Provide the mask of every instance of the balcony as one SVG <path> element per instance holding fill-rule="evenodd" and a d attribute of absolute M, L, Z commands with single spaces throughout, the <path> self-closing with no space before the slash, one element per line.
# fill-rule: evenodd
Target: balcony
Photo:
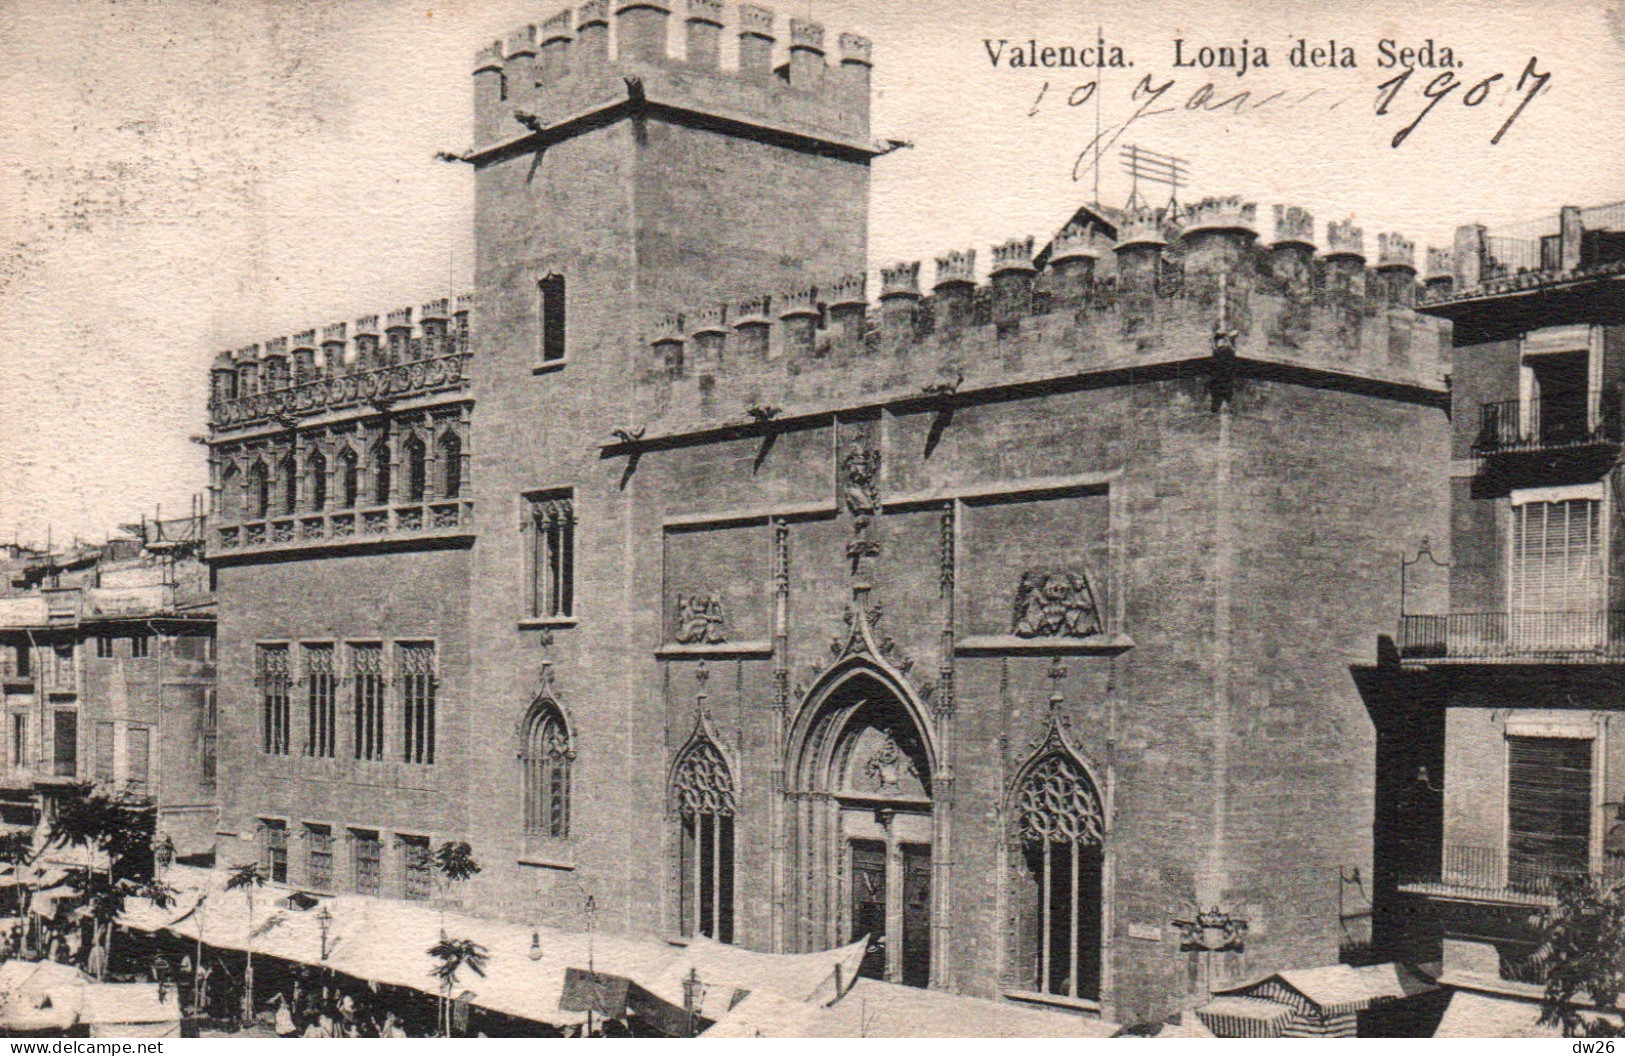
<path fill-rule="evenodd" d="M 372 508 L 306 513 L 222 526 L 215 529 L 211 556 L 217 558 L 231 553 L 334 548 L 417 539 L 456 538 L 473 533 L 472 501 L 452 499 L 439 501 Z"/>
<path fill-rule="evenodd" d="M 1568 612 L 1528 612 L 1454 613 L 1446 615 L 1408 615 L 1401 618 L 1398 646 L 1402 661 L 1476 661 L 1591 662 L 1625 659 L 1625 610 Z"/>
<path fill-rule="evenodd" d="M 1503 848 L 1453 844 L 1445 844 L 1442 865 L 1437 873 L 1414 878 L 1401 884 L 1400 889 L 1408 893 L 1449 900 L 1529 906 L 1552 905 L 1564 885 L 1588 879 L 1609 884 L 1625 880 L 1625 858 L 1607 857 L 1600 864 L 1579 862 L 1564 858 L 1546 858 L 1508 855 Z"/>
<path fill-rule="evenodd" d="M 1625 436 L 1622 419 L 1620 393 L 1611 389 L 1605 394 L 1597 421 L 1590 421 L 1584 396 L 1530 400 L 1524 415 L 1522 401 L 1513 400 L 1488 403 L 1481 406 L 1481 428 L 1472 448 L 1474 453 L 1482 457 L 1502 453 L 1554 450 L 1595 445 L 1618 445 Z"/>

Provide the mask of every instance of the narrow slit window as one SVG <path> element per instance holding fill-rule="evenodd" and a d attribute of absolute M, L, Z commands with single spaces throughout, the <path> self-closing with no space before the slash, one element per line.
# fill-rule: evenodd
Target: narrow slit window
<path fill-rule="evenodd" d="M 566 354 L 566 314 L 565 281 L 563 275 L 551 274 L 538 282 L 539 330 L 539 350 L 541 362 L 548 363 L 563 360 Z"/>

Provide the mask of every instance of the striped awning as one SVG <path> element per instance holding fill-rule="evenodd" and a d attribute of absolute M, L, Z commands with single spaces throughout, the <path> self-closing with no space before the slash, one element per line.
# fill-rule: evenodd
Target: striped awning
<path fill-rule="evenodd" d="M 1195 1010 L 1199 1019 L 1212 1033 L 1221 1038 L 1268 1038 L 1281 1037 L 1286 1023 L 1293 1015 L 1292 1007 L 1276 1002 L 1260 998 L 1226 996 L 1215 998 Z"/>

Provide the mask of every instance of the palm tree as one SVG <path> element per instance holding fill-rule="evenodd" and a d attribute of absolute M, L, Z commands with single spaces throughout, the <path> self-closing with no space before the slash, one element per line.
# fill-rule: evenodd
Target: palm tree
<path fill-rule="evenodd" d="M 429 973 L 441 982 L 442 996 L 441 1011 L 444 1036 L 451 1037 L 451 994 L 462 968 L 466 967 L 483 978 L 488 955 L 488 949 L 470 939 L 452 939 L 442 935 L 439 941 L 426 952 L 438 962 Z"/>
<path fill-rule="evenodd" d="M 258 862 L 235 866 L 225 885 L 225 891 L 241 889 L 246 892 L 248 911 L 248 924 L 246 944 L 246 958 L 243 1001 L 242 1005 L 244 1020 L 251 1021 L 254 1015 L 253 978 L 254 900 L 255 891 L 265 885 L 266 879 Z"/>
<path fill-rule="evenodd" d="M 482 867 L 473 856 L 470 845 L 464 841 L 445 841 L 434 851 L 433 862 L 435 881 L 440 893 L 439 905 L 442 939 L 445 934 L 445 917 L 446 903 L 452 885 L 461 884 L 480 872 Z"/>
<path fill-rule="evenodd" d="M 70 872 L 68 882 L 89 907 L 95 926 L 95 942 L 101 947 L 96 974 L 103 978 L 111 951 L 113 931 L 129 896 L 147 897 L 162 908 L 172 904 L 174 890 L 154 877 L 154 841 L 150 812 L 143 802 L 96 791 L 90 784 L 76 785 L 56 804 L 45 847 L 83 847 L 84 864 Z"/>

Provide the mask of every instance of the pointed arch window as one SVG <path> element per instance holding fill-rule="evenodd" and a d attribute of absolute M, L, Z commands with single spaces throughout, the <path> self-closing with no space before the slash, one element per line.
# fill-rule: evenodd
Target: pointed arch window
<path fill-rule="evenodd" d="M 371 459 L 373 493 L 372 497 L 375 505 L 386 505 L 390 502 L 391 484 L 391 463 L 389 446 L 387 437 L 381 436 L 374 446 Z"/>
<path fill-rule="evenodd" d="M 271 505 L 271 483 L 269 474 L 264 462 L 256 461 L 250 468 L 248 474 L 249 511 L 252 519 L 262 520 L 269 516 Z"/>
<path fill-rule="evenodd" d="M 353 449 L 346 447 L 338 456 L 338 478 L 340 505 L 345 509 L 353 509 L 359 500 L 360 492 L 360 481 L 359 458 Z"/>
<path fill-rule="evenodd" d="M 438 456 L 441 466 L 441 498 L 454 499 L 459 497 L 462 483 L 462 446 L 460 438 L 454 430 L 447 429 L 440 437 L 438 443 Z"/>
<path fill-rule="evenodd" d="M 419 503 L 425 500 L 427 492 L 427 448 L 422 438 L 414 434 L 408 437 L 403 446 L 403 460 L 405 465 L 406 502 Z"/>
<path fill-rule="evenodd" d="M 535 703 L 527 720 L 521 760 L 524 778 L 525 835 L 537 839 L 564 839 L 569 837 L 571 768 L 575 754 L 563 714 L 553 701 L 542 699 Z"/>
<path fill-rule="evenodd" d="M 321 511 L 327 506 L 328 467 L 327 460 L 321 449 L 313 449 L 307 461 L 308 499 L 308 508 L 313 511 Z"/>
<path fill-rule="evenodd" d="M 297 511 L 297 470 L 295 456 L 292 451 L 287 451 L 280 460 L 278 474 L 279 480 L 278 485 L 280 493 L 280 514 L 290 515 Z"/>
<path fill-rule="evenodd" d="M 1082 765 L 1058 744 L 1051 744 L 1028 768 L 1016 790 L 1011 812 L 1014 829 L 1010 857 L 1014 915 L 1013 958 L 1017 985 L 1044 993 L 1096 1000 L 1100 995 L 1104 811 L 1097 788 Z"/>
<path fill-rule="evenodd" d="M 217 511 L 226 520 L 236 520 L 241 514 L 243 501 L 241 476 L 236 462 L 227 462 L 222 471 Z"/>
<path fill-rule="evenodd" d="M 672 794 L 677 817 L 680 929 L 685 936 L 703 935 L 725 943 L 732 942 L 734 929 L 734 823 L 736 811 L 733 777 L 726 761 L 712 740 L 701 736 L 685 751 L 674 772 Z"/>

